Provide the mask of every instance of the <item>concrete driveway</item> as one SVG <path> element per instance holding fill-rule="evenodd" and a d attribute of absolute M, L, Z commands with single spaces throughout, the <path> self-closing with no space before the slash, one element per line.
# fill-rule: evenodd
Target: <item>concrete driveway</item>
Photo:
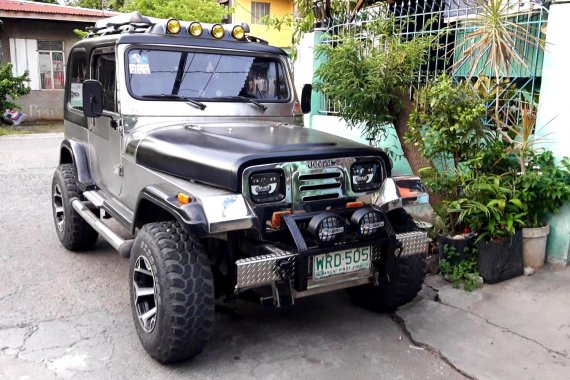
<path fill-rule="evenodd" d="M 217 307 L 214 333 L 204 353 L 192 360 L 177 365 L 163 366 L 152 360 L 142 349 L 135 332 L 129 306 L 127 279 L 128 260 L 123 259 L 101 239 L 93 251 L 79 254 L 66 251 L 59 243 L 53 226 L 50 201 L 50 187 L 53 171 L 57 163 L 58 147 L 62 137 L 58 134 L 0 138 L 0 308 L 0 379 L 103 378 L 120 378 L 249 379 L 253 378 L 274 379 L 302 378 L 323 379 L 459 379 L 464 377 L 434 354 L 413 344 L 390 315 L 377 315 L 353 306 L 343 292 L 300 300 L 294 308 L 277 310 L 243 302 L 227 307 Z"/>

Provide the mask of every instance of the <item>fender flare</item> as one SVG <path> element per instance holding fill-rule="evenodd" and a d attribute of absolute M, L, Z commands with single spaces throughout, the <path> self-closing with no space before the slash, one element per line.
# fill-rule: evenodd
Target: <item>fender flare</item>
<path fill-rule="evenodd" d="M 156 185 L 149 185 L 140 192 L 138 197 L 132 224 L 131 233 L 135 233 L 136 228 L 140 228 L 147 223 L 157 221 L 152 219 L 153 215 L 148 214 L 149 203 L 151 208 L 158 207 L 172 216 L 179 222 L 186 232 L 198 237 L 206 236 L 208 232 L 208 223 L 204 212 L 201 205 L 197 202 L 193 202 L 183 205 L 179 204 L 177 196 L 168 193 Z"/>
<path fill-rule="evenodd" d="M 59 164 L 71 163 L 75 166 L 78 184 L 81 191 L 89 190 L 95 187 L 95 185 L 90 175 L 88 160 L 85 148 L 82 143 L 69 139 L 64 139 L 61 144 L 60 151 Z"/>

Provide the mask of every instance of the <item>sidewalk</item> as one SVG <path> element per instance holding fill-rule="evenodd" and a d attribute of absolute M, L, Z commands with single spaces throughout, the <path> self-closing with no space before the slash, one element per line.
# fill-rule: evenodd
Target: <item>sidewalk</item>
<path fill-rule="evenodd" d="M 438 276 L 432 276 L 426 280 L 426 287 L 416 301 L 398 310 L 396 316 L 414 342 L 436 352 L 450 364 L 466 376 L 479 379 L 570 379 L 570 268 L 547 267 L 528 277 L 522 276 L 512 280 L 493 285 L 486 285 L 471 293 L 453 288 Z"/>

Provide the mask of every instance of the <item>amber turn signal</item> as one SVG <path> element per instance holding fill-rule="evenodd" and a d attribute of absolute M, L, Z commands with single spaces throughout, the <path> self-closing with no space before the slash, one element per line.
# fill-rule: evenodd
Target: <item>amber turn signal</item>
<path fill-rule="evenodd" d="M 171 19 L 167 21 L 167 23 L 166 28 L 168 33 L 171 34 L 177 34 L 180 32 L 181 28 L 180 22 L 178 20 L 174 19 Z"/>
<path fill-rule="evenodd" d="M 272 215 L 271 224 L 272 228 L 277 229 L 281 228 L 281 224 L 282 216 L 288 215 L 292 215 L 290 210 L 286 210 L 284 211 L 278 211 L 273 213 Z"/>
<path fill-rule="evenodd" d="M 193 200 L 187 195 L 182 193 L 178 193 L 177 197 L 180 204 L 187 204 L 191 202 Z"/>
<path fill-rule="evenodd" d="M 365 203 L 358 201 L 356 202 L 349 202 L 346 204 L 346 208 L 356 208 L 363 207 Z"/>

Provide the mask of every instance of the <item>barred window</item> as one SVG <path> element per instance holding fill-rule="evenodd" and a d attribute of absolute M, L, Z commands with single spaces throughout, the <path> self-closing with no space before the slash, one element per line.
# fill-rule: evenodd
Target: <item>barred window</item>
<path fill-rule="evenodd" d="M 64 85 L 64 64 L 63 41 L 45 41 L 37 40 L 40 83 L 40 89 L 63 89 Z"/>
<path fill-rule="evenodd" d="M 270 14 L 270 3 L 262 2 L 251 2 L 251 16 L 252 14 L 251 20 L 252 24 L 260 24 L 261 22 L 260 20 L 265 16 L 269 16 Z"/>

